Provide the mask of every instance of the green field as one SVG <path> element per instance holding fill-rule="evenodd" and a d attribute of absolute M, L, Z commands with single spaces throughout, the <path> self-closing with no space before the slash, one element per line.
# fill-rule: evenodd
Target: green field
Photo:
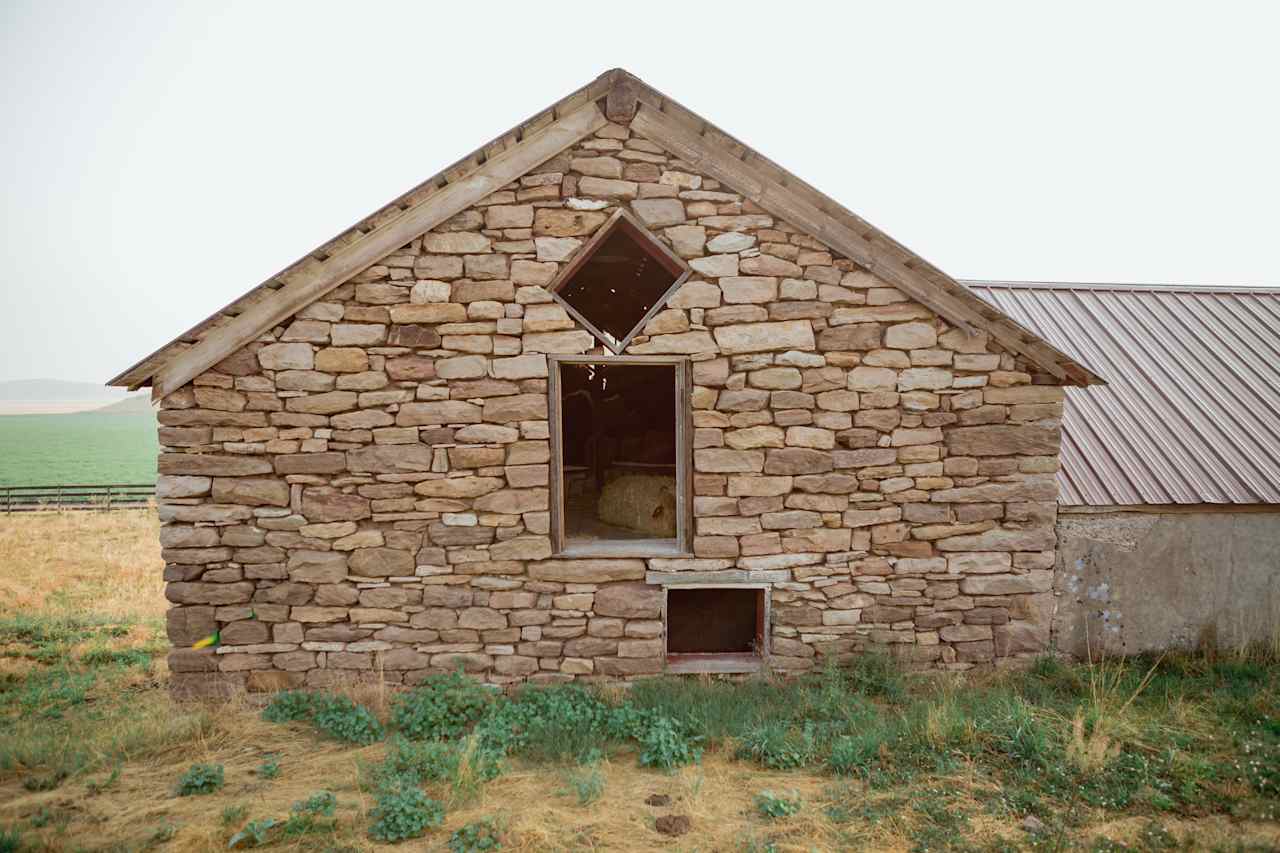
<path fill-rule="evenodd" d="M 155 482 L 158 445 L 155 416 L 149 412 L 138 414 L 104 414 L 89 412 L 73 414 L 34 415 L 13 415 L 0 417 L 0 485 L 119 484 L 141 484 Z"/>

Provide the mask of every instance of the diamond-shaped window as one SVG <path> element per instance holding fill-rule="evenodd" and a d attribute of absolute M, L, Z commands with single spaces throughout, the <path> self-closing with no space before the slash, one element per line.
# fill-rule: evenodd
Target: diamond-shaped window
<path fill-rule="evenodd" d="M 658 312 L 669 296 L 691 274 L 688 266 L 631 215 L 620 208 L 597 232 L 550 286 L 549 290 L 571 315 L 615 353 L 621 353 L 652 316 Z"/>

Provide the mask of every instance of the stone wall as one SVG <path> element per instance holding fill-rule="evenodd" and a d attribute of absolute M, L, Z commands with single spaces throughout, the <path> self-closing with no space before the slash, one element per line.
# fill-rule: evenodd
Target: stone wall
<path fill-rule="evenodd" d="M 968 337 L 882 281 L 618 125 L 613 125 L 376 264 L 162 401 L 159 495 L 176 687 L 317 685 L 371 671 L 405 684 L 458 665 L 494 683 L 647 675 L 662 671 L 661 589 L 646 574 L 727 572 L 772 582 L 772 667 L 793 672 L 879 644 L 915 663 L 960 669 L 1027 656 L 1046 646 L 1054 559 L 1055 482 L 1062 394 L 983 336 Z M 551 555 L 548 485 L 547 354 L 603 351 L 542 289 L 619 204 L 625 205 L 696 272 L 628 348 L 632 354 L 684 354 L 692 360 L 694 554 L 686 559 L 564 560 Z M 191 652 L 189 644 L 219 627 L 223 642 L 216 650 Z"/>

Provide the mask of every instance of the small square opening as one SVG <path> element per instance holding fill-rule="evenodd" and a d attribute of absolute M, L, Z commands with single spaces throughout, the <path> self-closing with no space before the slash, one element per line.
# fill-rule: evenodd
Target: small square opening
<path fill-rule="evenodd" d="M 765 635 L 767 626 L 766 590 L 759 588 L 724 587 L 699 587 L 695 588 L 668 588 L 666 604 L 666 636 L 668 668 L 697 670 L 700 664 L 723 671 L 749 671 L 758 667 L 766 652 Z"/>

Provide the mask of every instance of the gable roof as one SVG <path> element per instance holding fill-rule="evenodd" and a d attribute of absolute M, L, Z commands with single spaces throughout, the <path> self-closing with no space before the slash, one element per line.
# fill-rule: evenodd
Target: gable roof
<path fill-rule="evenodd" d="M 963 285 L 814 188 L 624 70 L 614 68 L 415 187 L 110 380 L 107 384 L 135 388 L 151 384 L 159 396 L 172 392 L 258 336 L 393 251 L 600 128 L 610 119 L 629 121 L 633 130 L 836 250 L 967 332 L 985 332 L 1009 350 L 1022 355 L 1060 384 L 1086 385 L 1102 381 L 1093 371 L 971 293 Z"/>
<path fill-rule="evenodd" d="M 1086 358 L 1107 374 L 1106 387 L 1067 390 L 1058 481 L 1061 503 L 1071 505 L 1195 504 L 1200 503 L 1280 503 L 1280 289 L 1025 282 L 966 282 L 973 291 L 1066 351 Z"/>

